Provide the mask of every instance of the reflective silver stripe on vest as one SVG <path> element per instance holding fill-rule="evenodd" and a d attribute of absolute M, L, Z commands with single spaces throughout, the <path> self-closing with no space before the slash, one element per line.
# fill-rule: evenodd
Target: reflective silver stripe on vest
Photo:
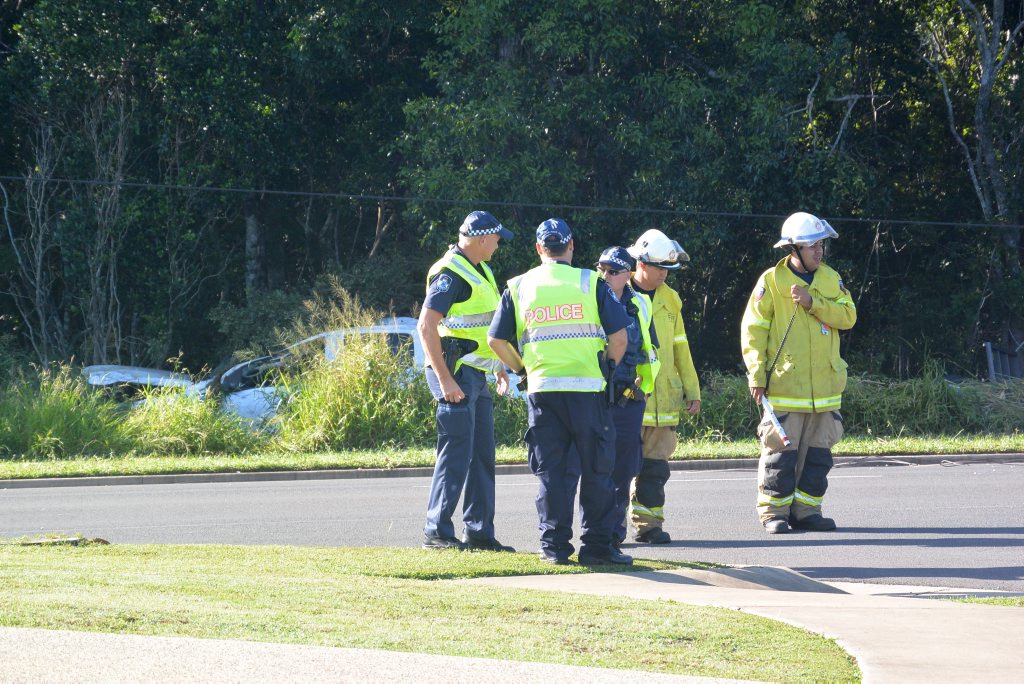
<path fill-rule="evenodd" d="M 444 318 L 440 321 L 440 325 L 449 329 L 462 329 L 489 326 L 493 317 L 493 312 L 487 312 L 483 313 L 461 316 L 452 316 Z"/>
<path fill-rule="evenodd" d="M 502 370 L 504 366 L 503 362 L 498 359 L 487 358 L 483 358 L 473 353 L 469 353 L 459 358 L 461 362 L 476 368 L 496 372 Z"/>
<path fill-rule="evenodd" d="M 529 387 L 529 392 L 540 391 L 587 391 L 598 392 L 602 390 L 604 385 L 604 380 L 600 378 L 576 377 L 545 377 L 534 380 L 531 376 Z"/>
<path fill-rule="evenodd" d="M 581 281 L 580 288 L 581 292 L 585 294 L 589 293 L 590 289 L 590 283 L 591 275 L 593 272 L 582 268 L 581 273 Z"/>
<path fill-rule="evenodd" d="M 642 309 L 644 316 L 641 320 L 641 322 L 649 322 L 650 318 L 650 311 L 648 307 L 648 302 L 643 296 L 637 295 L 634 298 L 637 303 L 639 308 Z"/>
<path fill-rule="evenodd" d="M 460 263 L 455 259 L 452 259 L 444 266 L 452 268 L 456 268 L 469 280 L 476 285 L 480 285 L 482 282 L 479 277 L 470 270 L 466 269 L 464 265 Z"/>
<path fill-rule="evenodd" d="M 591 324 L 562 324 L 533 329 L 525 329 L 520 340 L 521 350 L 526 344 L 556 340 L 597 338 L 607 339 L 602 326 Z"/>

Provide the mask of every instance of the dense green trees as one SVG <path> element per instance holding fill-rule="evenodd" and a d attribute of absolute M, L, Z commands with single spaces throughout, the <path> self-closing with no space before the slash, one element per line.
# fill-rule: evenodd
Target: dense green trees
<path fill-rule="evenodd" d="M 180 351 L 193 368 L 243 344 L 268 342 L 267 330 L 299 312 L 298 302 L 331 275 L 374 306 L 415 310 L 426 268 L 467 210 L 487 207 L 524 237 L 498 253 L 498 275 L 509 276 L 533 264 L 532 227 L 547 216 L 562 215 L 575 228 L 581 261 L 654 225 L 679 238 L 694 259 L 675 282 L 684 295 L 696 357 L 706 368 L 735 369 L 738 316 L 757 273 L 779 256 L 769 249 L 782 216 L 801 208 L 829 218 L 841 234 L 831 258 L 853 288 L 862 317 L 847 346 L 863 367 L 895 373 L 911 372 L 929 354 L 939 354 L 974 372 L 981 339 L 1024 338 L 1024 293 L 1020 265 L 1022 108 L 1021 2 L 758 0 L 633 3 L 622 0 L 423 2 L 232 0 L 35 2 L 0 4 L 0 106 L 7 124 L 0 135 L 0 171 L 11 208 L 0 249 L 2 348 L 24 348 L 35 358 L 156 364 Z M 1008 228 L 956 227 L 954 223 L 1007 224 Z"/>

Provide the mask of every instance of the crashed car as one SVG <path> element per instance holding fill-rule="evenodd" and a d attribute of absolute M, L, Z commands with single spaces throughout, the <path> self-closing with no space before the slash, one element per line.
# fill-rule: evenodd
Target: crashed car
<path fill-rule="evenodd" d="M 205 398 L 216 395 L 224 410 L 237 416 L 256 428 L 276 414 L 286 394 L 276 383 L 283 368 L 311 355 L 321 355 L 328 363 L 337 357 L 347 337 L 354 335 L 381 335 L 395 357 L 408 368 L 410 381 L 417 379 L 425 362 L 425 355 L 416 329 L 417 319 L 409 317 L 390 317 L 368 326 L 323 332 L 290 345 L 275 353 L 234 364 L 225 363 L 197 382 L 185 374 L 166 370 L 114 365 L 96 365 L 85 367 L 82 371 L 88 385 L 106 390 L 112 397 L 125 401 L 140 401 L 145 390 L 153 388 L 181 388 L 187 396 Z M 515 388 L 518 378 L 510 374 L 513 397 L 519 394 Z"/>
<path fill-rule="evenodd" d="M 347 337 L 353 335 L 383 335 L 386 342 L 397 358 L 403 358 L 411 369 L 422 367 L 425 358 L 416 330 L 416 319 L 408 317 L 391 317 L 370 326 L 324 332 L 294 343 L 275 353 L 215 369 L 207 376 L 197 381 L 182 373 L 157 369 L 115 365 L 95 365 L 85 367 L 82 372 L 88 385 L 106 390 L 112 397 L 126 401 L 137 401 L 145 390 L 153 388 L 181 388 L 186 395 L 204 398 L 217 394 L 224 410 L 257 427 L 276 413 L 285 395 L 275 383 L 279 375 L 279 371 L 297 359 L 311 355 L 321 355 L 329 362 L 336 358 Z"/>

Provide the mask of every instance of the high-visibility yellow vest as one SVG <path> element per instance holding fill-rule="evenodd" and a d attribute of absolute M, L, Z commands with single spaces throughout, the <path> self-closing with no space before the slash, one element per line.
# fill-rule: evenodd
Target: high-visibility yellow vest
<path fill-rule="evenodd" d="M 653 313 L 653 304 L 648 296 L 634 291 L 631 298 L 638 310 L 638 324 L 641 330 L 642 338 L 641 352 L 645 355 L 645 359 L 637 364 L 637 374 L 641 380 L 640 388 L 645 394 L 649 394 L 654 390 L 655 380 L 660 370 L 661 364 L 656 351 L 653 346 L 650 333 L 650 329 Z"/>
<path fill-rule="evenodd" d="M 750 387 L 767 387 L 768 398 L 777 412 L 817 413 L 839 409 L 847 380 L 847 363 L 841 358 L 838 330 L 849 330 L 856 322 L 857 312 L 851 296 L 838 273 L 823 263 L 817 268 L 810 286 L 789 269 L 786 257 L 761 275 L 749 299 L 741 324 L 742 349 Z M 790 289 L 793 284 L 806 287 L 813 301 L 809 311 L 793 301 Z M 769 381 L 767 371 L 779 348 L 795 308 L 796 316 Z"/>
<path fill-rule="evenodd" d="M 427 277 L 428 286 L 433 277 L 444 268 L 457 275 L 471 286 L 471 295 L 466 301 L 453 303 L 447 314 L 438 324 L 438 332 L 441 337 L 451 337 L 476 342 L 476 349 L 461 356 L 455 366 L 455 372 L 463 364 L 485 371 L 497 372 L 505 367 L 487 343 L 487 332 L 499 301 L 498 288 L 493 274 L 486 263 L 480 263 L 482 274 L 463 256 L 452 249 L 430 267 Z"/>
<path fill-rule="evenodd" d="M 642 424 L 646 426 L 664 427 L 679 425 L 682 403 L 701 399 L 699 379 L 693 363 L 682 315 L 682 301 L 676 291 L 665 283 L 656 289 L 652 299 L 654 324 L 660 346 L 658 352 L 661 367 L 655 378 L 654 391 L 648 398 Z"/>
<path fill-rule="evenodd" d="M 569 265 L 547 262 L 509 281 L 510 292 L 515 308 L 519 348 L 527 373 L 529 393 L 551 391 L 601 392 L 606 383 L 597 355 L 605 349 L 607 339 L 600 322 L 596 291 L 599 277 L 595 271 L 577 269 Z"/>

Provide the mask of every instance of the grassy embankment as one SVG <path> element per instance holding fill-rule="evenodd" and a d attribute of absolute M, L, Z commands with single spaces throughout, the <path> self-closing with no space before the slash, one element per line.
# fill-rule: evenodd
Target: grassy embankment
<path fill-rule="evenodd" d="M 835 642 L 790 626 L 732 610 L 698 607 L 663 601 L 646 601 L 504 589 L 448 581 L 477 577 L 589 571 L 582 567 L 548 567 L 531 554 L 496 554 L 387 549 L 207 546 L 135 546 L 29 547 L 0 542 L 0 625 L 337 646 L 644 670 L 684 675 L 742 679 L 770 679 L 782 682 L 860 680 L 856 663 Z M 636 570 L 680 567 L 677 563 L 639 561 Z"/>

